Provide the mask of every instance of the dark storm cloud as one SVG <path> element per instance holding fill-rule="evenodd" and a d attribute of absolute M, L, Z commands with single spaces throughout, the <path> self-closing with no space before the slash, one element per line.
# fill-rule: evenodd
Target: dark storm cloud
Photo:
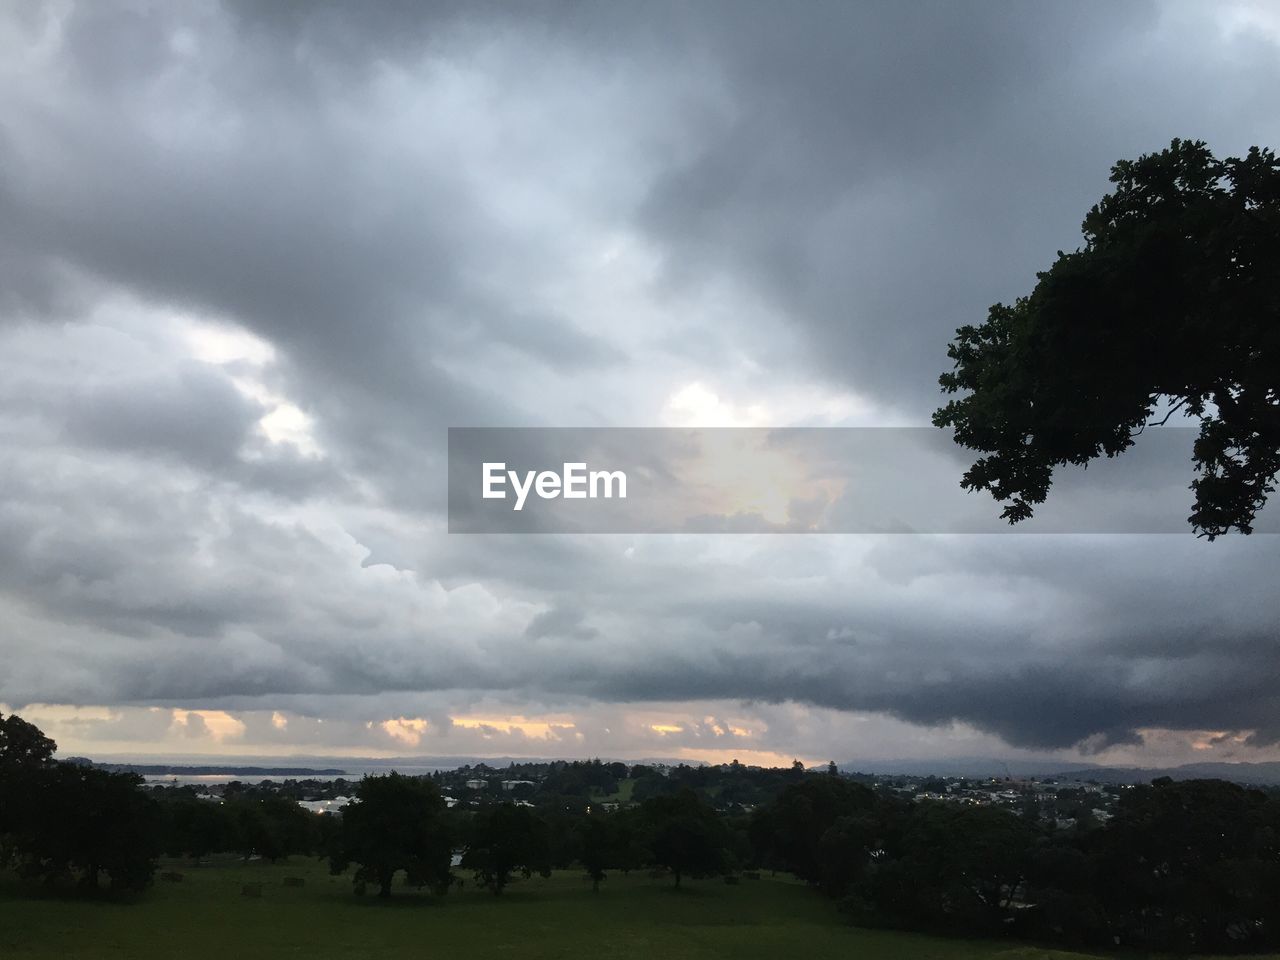
<path fill-rule="evenodd" d="M 659 666 L 615 675 L 612 695 L 625 699 L 662 696 L 663 687 L 693 698 L 725 694 L 769 700 L 790 698 L 842 709 L 881 710 L 922 725 L 964 720 L 1022 747 L 1064 747 L 1099 734 L 1119 742 L 1140 727 L 1259 729 L 1263 738 L 1275 740 L 1280 670 L 1280 606 L 1261 583 L 1280 561 L 1280 545 L 1271 538 L 1232 543 L 1213 553 L 1188 537 L 1152 538 L 1051 537 L 1012 544 L 1007 538 L 965 538 L 927 541 L 885 537 L 843 584 L 814 590 L 809 576 L 778 576 L 768 586 L 758 581 L 723 603 L 668 591 L 667 616 L 700 616 L 712 630 L 711 650 L 691 651 L 670 683 Z"/>
<path fill-rule="evenodd" d="M 799 10 L 771 5 L 717 34 L 732 102 L 691 163 L 666 173 L 655 185 L 642 220 L 662 241 L 673 276 L 696 280 L 717 269 L 747 276 L 789 316 L 809 329 L 815 362 L 828 374 L 918 413 L 931 405 L 947 339 L 958 325 L 982 320 L 990 303 L 1026 293 L 1058 249 L 1076 247 L 1082 215 L 1106 188 L 1106 172 L 1114 160 L 1161 148 L 1174 136 L 1206 138 L 1219 149 L 1242 151 L 1254 137 L 1275 138 L 1280 121 L 1271 93 L 1280 83 L 1276 43 L 1248 38 L 1206 44 L 1159 4 L 1136 2 L 1062 4 L 808 5 Z"/>
<path fill-rule="evenodd" d="M 737 375 L 766 392 L 824 384 L 917 419 L 933 405 L 950 331 L 1027 289 L 1102 191 L 1109 163 L 1190 135 L 1229 153 L 1279 136 L 1280 57 L 1267 34 L 1226 32 L 1215 10 L 1164 4 L 461 4 L 98 4 L 16 8 L 5 15 L 0 93 L 0 600 L 0 702 L 312 705 L 387 695 L 407 711 L 424 692 L 501 693 L 543 705 L 743 699 L 883 712 L 922 725 L 962 721 L 1030 748 L 1131 742 L 1140 728 L 1256 730 L 1259 744 L 1277 739 L 1277 541 L 1044 537 L 828 539 L 449 537 L 443 533 L 445 426 L 635 424 L 658 417 L 665 387 Z M 188 321 L 250 331 L 274 351 L 255 366 L 196 358 L 175 330 Z M 267 434 L 262 414 L 284 397 L 314 452 Z"/>

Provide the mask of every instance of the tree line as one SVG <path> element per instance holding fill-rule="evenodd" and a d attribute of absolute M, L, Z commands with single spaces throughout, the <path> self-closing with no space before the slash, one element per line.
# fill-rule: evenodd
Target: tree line
<path fill-rule="evenodd" d="M 788 788 L 751 818 L 749 826 L 755 857 L 768 868 L 789 871 L 839 901 L 856 923 L 952 934 L 993 936 L 1003 934 L 1080 946 L 1120 946 L 1165 951 L 1230 952 L 1273 948 L 1280 943 L 1280 797 L 1218 780 L 1174 781 L 1166 777 L 1124 791 L 1110 821 L 1089 828 L 1064 830 L 1002 808 L 931 801 L 902 801 L 840 778 L 815 776 Z"/>
<path fill-rule="evenodd" d="M 1220 781 L 1158 781 L 1124 791 L 1107 823 L 1067 830 L 1006 809 L 949 802 L 907 800 L 836 774 L 781 770 L 774 798 L 748 812 L 719 813 L 696 791 L 683 786 L 611 812 L 557 803 L 536 807 L 503 801 L 476 810 L 450 809 L 432 778 L 392 774 L 362 779 L 341 815 L 311 815 L 287 797 L 245 789 L 219 804 L 177 792 L 160 801 L 133 776 L 52 760 L 54 744 L 35 727 L 11 715 L 0 719 L 0 861 L 26 877 L 95 889 L 104 878 L 112 887 L 138 891 L 149 885 L 161 854 L 199 859 L 220 852 L 275 860 L 297 854 L 327 859 L 334 873 L 350 872 L 355 892 L 390 897 L 397 883 L 441 895 L 469 880 L 499 896 L 515 880 L 577 867 L 598 891 L 611 872 L 655 871 L 678 887 L 688 878 L 753 876 L 761 870 L 790 873 L 835 900 L 857 924 L 964 935 L 1011 936 L 1077 945 L 1224 952 L 1280 946 L 1280 797 Z"/>

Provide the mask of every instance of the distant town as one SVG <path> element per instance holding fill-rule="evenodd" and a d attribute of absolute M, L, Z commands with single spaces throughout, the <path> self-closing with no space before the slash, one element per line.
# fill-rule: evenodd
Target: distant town
<path fill-rule="evenodd" d="M 480 809 L 503 803 L 536 808 L 554 802 L 567 809 L 586 813 L 595 808 L 610 812 L 640 804 L 646 799 L 692 789 L 720 814 L 747 814 L 771 800 L 787 784 L 791 770 L 739 764 L 701 765 L 591 761 L 515 762 L 500 767 L 481 762 L 424 774 L 438 786 L 448 807 Z M 968 806 L 1001 808 L 1058 829 L 1092 826 L 1111 819 L 1116 801 L 1135 784 L 1105 781 L 1092 771 L 1047 776 L 943 776 L 847 772 L 832 763 L 825 771 L 868 786 L 887 797 Z M 178 792 L 213 802 L 242 795 L 271 793 L 284 796 L 317 813 L 336 813 L 353 797 L 358 780 L 337 769 L 242 768 L 127 765 L 109 765 L 147 776 L 149 789 Z M 201 777 L 241 775 L 245 778 L 216 782 L 190 782 Z"/>

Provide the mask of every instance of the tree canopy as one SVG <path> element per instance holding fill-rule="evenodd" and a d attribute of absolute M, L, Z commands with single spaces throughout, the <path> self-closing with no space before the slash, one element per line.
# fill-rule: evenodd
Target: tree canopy
<path fill-rule="evenodd" d="M 446 891 L 450 877 L 451 838 L 444 818 L 445 804 L 433 783 L 392 773 L 385 776 L 367 776 L 359 783 L 355 800 L 343 808 L 337 847 L 331 855 L 331 868 L 335 874 L 343 871 L 353 862 L 358 865 L 353 879 L 358 890 L 368 883 L 375 884 L 381 897 L 390 897 L 393 875 L 402 870 L 411 886 L 430 886 L 438 892 Z"/>
<path fill-rule="evenodd" d="M 97 890 L 101 873 L 106 875 L 115 889 L 141 890 L 151 883 L 161 842 L 161 818 L 157 803 L 138 788 L 142 779 L 130 773 L 114 773 L 76 764 L 62 763 L 43 766 L 15 780 L 14 802 L 9 808 L 9 854 L 21 876 L 40 879 L 50 883 L 74 879 L 83 890 Z"/>
<path fill-rule="evenodd" d="M 705 803 L 692 790 L 685 790 L 673 796 L 654 797 L 642 803 L 642 811 L 651 831 L 650 846 L 654 863 L 670 871 L 678 888 L 684 875 L 696 878 L 716 875 L 724 871 L 727 865 L 726 849 L 729 841 L 725 826 L 717 817 L 714 810 Z"/>
<path fill-rule="evenodd" d="M 57 745 L 34 725 L 15 715 L 0 718 L 0 867 L 12 864 L 21 876 L 52 883 L 74 880 L 83 890 L 96 890 L 103 873 L 117 889 L 141 890 L 151 882 L 161 841 L 161 820 L 157 803 L 138 788 L 142 779 L 130 773 L 114 773 L 75 763 L 59 763 L 52 760 Z"/>
<path fill-rule="evenodd" d="M 528 879 L 535 872 L 543 876 L 551 874 L 550 849 L 546 824 L 528 808 L 511 804 L 502 804 L 477 814 L 471 824 L 468 846 L 460 865 L 474 871 L 476 881 L 489 889 L 496 895 L 500 895 L 516 872 Z"/>
<path fill-rule="evenodd" d="M 593 884 L 593 890 L 598 892 L 600 883 L 607 878 L 606 868 L 621 861 L 619 825 L 626 822 L 621 818 L 600 815 L 588 816 L 581 819 L 579 830 L 579 858 Z"/>
<path fill-rule="evenodd" d="M 762 861 L 776 868 L 783 869 L 812 884 L 820 884 L 830 892 L 839 892 L 860 872 L 868 857 L 868 849 L 878 838 L 876 822 L 882 803 L 869 787 L 834 776 L 812 777 L 784 788 L 773 803 L 755 810 L 749 830 L 754 848 Z"/>
<path fill-rule="evenodd" d="M 0 714 L 0 775 L 16 773 L 51 764 L 56 744 L 38 728 L 15 714 L 6 717 Z"/>
<path fill-rule="evenodd" d="M 1110 175 L 1115 188 L 1090 210 L 1083 223 L 1084 246 L 1059 255 L 1028 296 L 992 307 L 984 324 L 960 326 L 947 352 L 955 367 L 939 379 L 946 394 L 964 393 L 935 412 L 935 425 L 953 428 L 956 443 L 983 454 L 962 477 L 964 488 L 989 491 L 1004 507 L 1001 516 L 1012 524 L 1028 518 L 1047 495 L 1055 468 L 1118 455 L 1146 428 L 1180 413 L 1200 421 L 1194 451 L 1194 505 L 1189 521 L 1197 533 L 1212 539 L 1233 529 L 1248 534 L 1272 490 L 1280 462 L 1280 163 L 1272 150 L 1253 147 L 1244 158 L 1216 159 L 1204 142 L 1174 140 L 1167 150 L 1116 163 Z"/>

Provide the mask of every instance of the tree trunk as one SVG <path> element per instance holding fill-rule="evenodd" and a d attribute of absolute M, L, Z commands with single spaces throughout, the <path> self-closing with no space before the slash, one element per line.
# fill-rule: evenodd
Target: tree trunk
<path fill-rule="evenodd" d="M 381 898 L 389 898 L 391 895 L 391 890 L 394 873 L 382 872 L 379 877 L 380 887 L 378 896 Z"/>

